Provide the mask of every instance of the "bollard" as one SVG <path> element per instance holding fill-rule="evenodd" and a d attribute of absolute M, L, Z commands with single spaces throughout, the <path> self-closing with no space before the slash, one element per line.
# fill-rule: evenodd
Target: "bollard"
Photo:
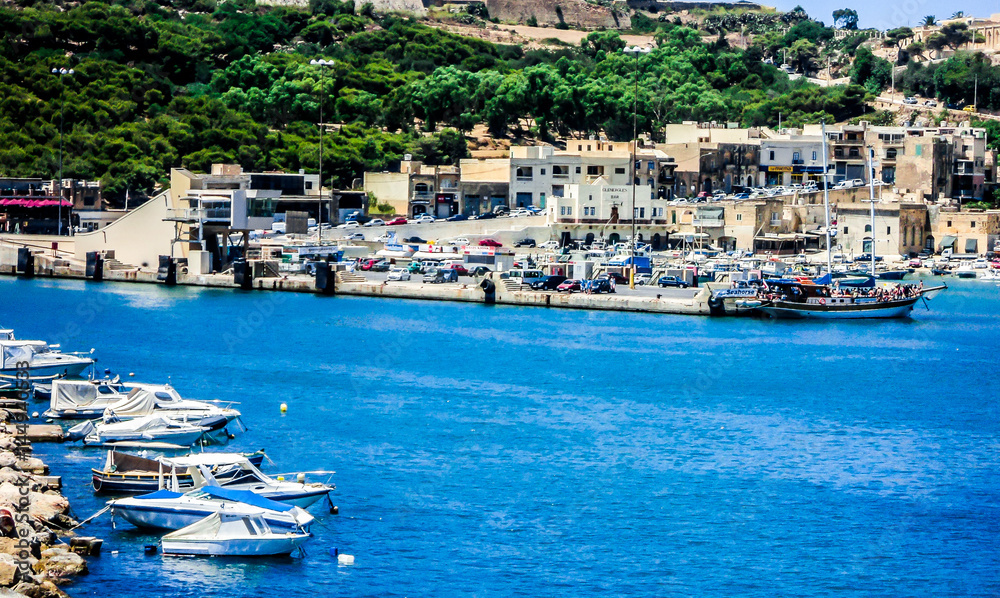
<path fill-rule="evenodd" d="M 315 264 L 316 270 L 315 288 L 323 295 L 335 295 L 335 278 L 334 273 L 331 269 L 331 263 L 323 261 Z"/>
<path fill-rule="evenodd" d="M 157 280 L 163 282 L 168 286 L 173 286 L 177 284 L 176 271 L 176 264 L 172 257 L 160 255 L 159 258 L 159 266 L 157 274 Z"/>
<path fill-rule="evenodd" d="M 234 283 L 242 289 L 245 290 L 253 290 L 253 273 L 248 263 L 244 260 L 240 259 L 233 262 Z"/>
<path fill-rule="evenodd" d="M 87 252 L 86 257 L 86 278 L 99 282 L 103 280 L 103 257 L 99 252 L 93 251 L 95 252 Z"/>

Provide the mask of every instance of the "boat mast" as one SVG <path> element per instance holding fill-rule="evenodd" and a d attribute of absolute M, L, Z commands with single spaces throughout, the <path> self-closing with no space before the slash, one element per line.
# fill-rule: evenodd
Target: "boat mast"
<path fill-rule="evenodd" d="M 870 259 L 871 257 L 871 276 L 875 277 L 876 273 L 875 268 L 875 219 L 874 164 L 874 147 L 869 144 L 867 153 L 868 161 L 868 169 L 870 193 L 871 234 Z"/>
<path fill-rule="evenodd" d="M 826 234 L 827 256 L 827 271 L 832 277 L 832 258 L 831 235 L 831 223 L 828 188 L 828 167 L 827 144 L 827 138 L 825 130 L 825 122 L 821 123 L 823 143 L 822 147 L 823 159 L 823 176 L 824 202 L 826 218 Z"/>

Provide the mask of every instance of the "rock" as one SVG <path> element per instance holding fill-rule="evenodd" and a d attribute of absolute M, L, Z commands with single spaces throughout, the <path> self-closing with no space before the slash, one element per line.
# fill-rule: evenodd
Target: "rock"
<path fill-rule="evenodd" d="M 20 576 L 18 570 L 16 559 L 12 554 L 0 553 L 0 586 L 9 587 L 13 585 L 19 580 Z"/>
<path fill-rule="evenodd" d="M 88 573 L 86 561 L 81 556 L 65 550 L 46 556 L 47 553 L 55 552 L 55 547 L 44 552 L 43 557 L 33 568 L 38 573 L 58 583 L 68 581 L 68 578 Z"/>
<path fill-rule="evenodd" d="M 9 588 L 4 587 L 0 589 L 0 598 L 28 598 L 23 594 L 15 591 Z"/>
<path fill-rule="evenodd" d="M 64 516 L 60 518 L 69 508 L 69 502 L 65 497 L 37 492 L 28 492 L 28 514 L 36 520 L 45 521 L 56 521 L 63 527 L 71 527 L 72 523 L 67 526 L 61 525 L 73 519 Z M 11 483 L 0 483 L 0 506 L 16 511 L 16 506 L 21 498 L 18 487 Z"/>
<path fill-rule="evenodd" d="M 15 468 L 23 472 L 29 472 L 43 475 L 48 473 L 48 468 L 43 461 L 34 457 L 26 457 L 16 461 L 14 465 Z"/>
<path fill-rule="evenodd" d="M 22 582 L 16 585 L 13 590 L 28 598 L 70 598 L 63 592 L 52 582 L 47 580 L 39 583 L 26 582 Z"/>

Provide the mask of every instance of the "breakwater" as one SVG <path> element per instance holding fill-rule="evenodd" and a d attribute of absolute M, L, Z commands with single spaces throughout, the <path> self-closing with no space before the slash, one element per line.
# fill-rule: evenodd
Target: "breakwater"
<path fill-rule="evenodd" d="M 49 467 L 33 454 L 33 442 L 57 442 L 63 440 L 60 426 L 29 424 L 29 397 L 31 390 L 26 371 L 19 370 L 15 376 L 5 378 L 6 386 L 0 394 L 0 587 L 9 588 L 12 593 L 3 595 L 43 598 L 65 596 L 58 587 L 89 570 L 84 556 L 100 554 L 101 541 L 94 538 L 76 536 L 77 521 L 71 516 L 70 503 L 62 494 L 62 477 L 50 475 Z"/>

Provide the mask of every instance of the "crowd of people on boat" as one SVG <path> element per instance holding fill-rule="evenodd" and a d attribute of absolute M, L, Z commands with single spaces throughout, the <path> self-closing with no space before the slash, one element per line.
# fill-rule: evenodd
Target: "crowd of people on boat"
<path fill-rule="evenodd" d="M 808 297 L 831 298 L 849 298 L 853 299 L 866 298 L 874 299 L 878 302 L 886 302 L 902 300 L 920 296 L 923 289 L 923 281 L 916 285 L 898 284 L 868 288 L 829 286 L 791 286 L 784 288 L 768 288 L 765 283 L 764 292 L 759 295 L 762 299 L 769 301 L 782 301 L 805 302 Z"/>

